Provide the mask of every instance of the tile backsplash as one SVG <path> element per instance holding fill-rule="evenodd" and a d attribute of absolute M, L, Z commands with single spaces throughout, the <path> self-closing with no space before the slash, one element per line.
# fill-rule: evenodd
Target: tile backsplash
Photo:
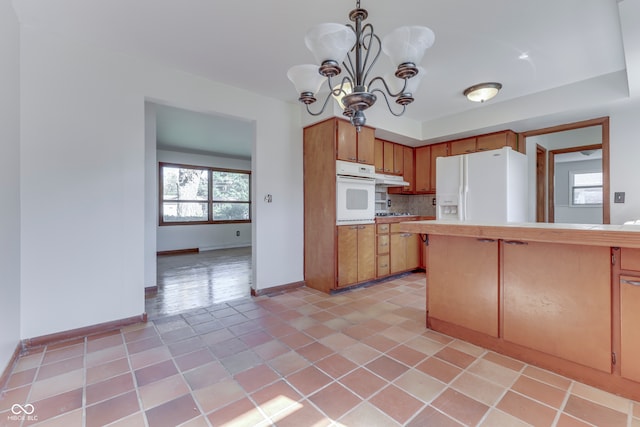
<path fill-rule="evenodd" d="M 387 209 L 391 213 L 403 213 L 407 212 L 413 214 L 424 216 L 435 216 L 436 208 L 433 204 L 436 196 L 431 194 L 427 195 L 406 195 L 388 194 L 387 197 L 391 202 L 391 206 Z"/>

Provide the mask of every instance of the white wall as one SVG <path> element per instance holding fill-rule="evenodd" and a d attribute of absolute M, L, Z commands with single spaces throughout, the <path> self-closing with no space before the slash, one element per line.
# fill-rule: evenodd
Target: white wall
<path fill-rule="evenodd" d="M 300 120 L 297 107 L 125 56 L 83 45 L 82 41 L 68 40 L 22 27 L 22 200 L 22 272 L 21 337 L 28 338 L 138 315 L 143 312 L 145 277 L 149 278 L 149 251 L 156 252 L 144 227 L 156 213 L 145 208 L 145 168 L 149 161 L 145 132 L 145 99 L 197 111 L 232 115 L 256 122 L 256 135 L 252 158 L 256 199 L 253 215 L 254 287 L 260 289 L 303 280 L 302 239 L 302 130 L 293 124 Z M 261 203 L 265 193 L 273 193 L 273 204 Z"/>
<path fill-rule="evenodd" d="M 156 115 L 155 108 L 153 103 L 145 102 L 145 182 L 144 191 L 145 195 L 144 240 L 144 248 L 155 248 L 157 245 L 157 227 L 158 209 L 157 198 L 158 190 L 157 183 L 158 177 L 156 165 Z M 155 251 L 144 250 L 144 278 L 143 287 L 153 287 L 157 286 L 157 263 Z"/>
<path fill-rule="evenodd" d="M 163 251 L 195 248 L 205 250 L 251 246 L 251 223 L 238 223 L 236 224 L 222 224 L 157 226 L 157 251 Z M 251 170 L 251 160 L 245 160 L 176 152 L 164 150 L 157 150 L 157 162 L 163 162 L 243 170 Z M 158 203 L 158 196 L 157 185 L 154 192 L 156 203 Z M 240 231 L 240 236 L 236 236 L 236 231 Z M 155 177 L 158 176 L 157 164 Z"/>
<path fill-rule="evenodd" d="M 0 0 L 0 94 L 0 166 L 0 316 L 0 376 L 4 370 L 20 341 L 20 202 L 19 194 L 20 156 L 19 150 L 20 130 L 19 113 L 20 109 L 19 94 L 20 79 L 19 74 L 19 25 L 10 0 Z"/>
<path fill-rule="evenodd" d="M 614 109 L 610 116 L 610 168 L 611 224 L 621 224 L 626 221 L 640 219 L 640 105 L 640 100 L 636 100 L 632 103 L 627 103 Z M 625 192 L 626 196 L 623 204 L 613 202 L 614 192 Z"/>

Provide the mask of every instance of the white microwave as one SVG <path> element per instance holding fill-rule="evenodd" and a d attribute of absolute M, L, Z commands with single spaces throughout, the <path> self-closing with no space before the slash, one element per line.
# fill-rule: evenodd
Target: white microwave
<path fill-rule="evenodd" d="M 347 162 L 338 161 L 336 180 L 336 221 L 337 225 L 361 224 L 369 224 L 375 222 L 375 177 L 374 179 L 375 170 L 373 166 Z"/>

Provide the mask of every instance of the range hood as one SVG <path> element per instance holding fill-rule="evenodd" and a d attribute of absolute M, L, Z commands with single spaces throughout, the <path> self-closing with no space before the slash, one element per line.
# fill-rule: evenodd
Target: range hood
<path fill-rule="evenodd" d="M 403 177 L 395 175 L 381 174 L 375 174 L 375 184 L 377 185 L 389 187 L 399 187 L 410 186 L 409 182 L 403 181 Z"/>

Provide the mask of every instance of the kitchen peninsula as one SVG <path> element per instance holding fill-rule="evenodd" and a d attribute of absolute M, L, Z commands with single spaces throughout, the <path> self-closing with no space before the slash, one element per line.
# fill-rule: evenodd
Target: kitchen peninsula
<path fill-rule="evenodd" d="M 598 225 L 515 223 L 502 225 L 435 221 L 413 221 L 399 224 L 399 231 L 421 234 L 428 236 L 427 301 L 427 327 L 595 386 L 640 401 L 640 225 Z"/>

